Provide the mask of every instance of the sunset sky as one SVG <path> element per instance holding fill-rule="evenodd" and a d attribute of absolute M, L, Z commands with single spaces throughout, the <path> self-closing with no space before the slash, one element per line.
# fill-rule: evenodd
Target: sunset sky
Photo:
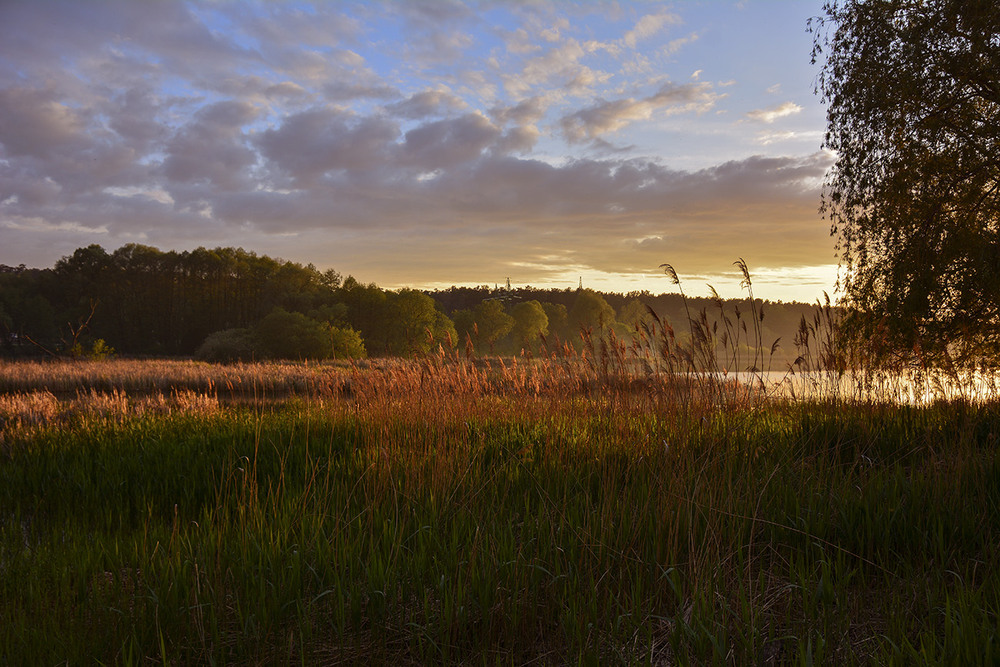
<path fill-rule="evenodd" d="M 579 283 L 604 291 L 673 290 L 657 265 L 673 263 L 690 293 L 703 294 L 709 281 L 726 297 L 741 294 L 732 261 L 743 256 L 754 274 L 756 295 L 771 299 L 813 301 L 834 286 L 837 262 L 827 223 L 817 213 L 821 182 L 833 159 L 821 150 L 825 109 L 813 91 L 818 67 L 811 64 L 806 20 L 821 13 L 821 0 L 763 0 L 676 2 L 387 1 L 383 2 L 231 2 L 6 0 L 0 3 L 0 263 L 45 267 L 82 246 L 97 242 L 110 251 L 128 242 L 166 249 L 234 246 L 347 274 L 387 288 L 490 284 L 574 287 Z"/>

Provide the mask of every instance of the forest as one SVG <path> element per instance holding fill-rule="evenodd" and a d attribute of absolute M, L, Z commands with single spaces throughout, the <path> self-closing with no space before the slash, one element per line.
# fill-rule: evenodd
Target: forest
<path fill-rule="evenodd" d="M 656 315 L 672 325 L 680 338 L 689 335 L 688 313 L 704 313 L 711 323 L 739 310 L 760 312 L 761 344 L 775 350 L 772 360 L 785 365 L 793 356 L 795 336 L 804 317 L 810 317 L 816 305 L 762 301 L 734 300 L 682 296 L 678 293 L 602 293 L 587 289 L 547 289 L 503 286 L 453 287 L 441 291 L 387 290 L 339 273 L 230 247 L 177 252 L 130 243 L 109 253 L 98 244 L 80 248 L 48 269 L 0 266 L 0 354 L 6 357 L 73 356 L 101 357 L 113 353 L 131 356 L 195 357 L 213 361 L 385 357 L 413 357 L 440 350 L 458 350 L 465 354 L 535 355 L 584 346 L 584 341 L 612 337 L 627 343 Z"/>

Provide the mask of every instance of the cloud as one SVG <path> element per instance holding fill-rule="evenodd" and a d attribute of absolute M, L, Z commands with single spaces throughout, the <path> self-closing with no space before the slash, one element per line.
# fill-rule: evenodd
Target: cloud
<path fill-rule="evenodd" d="M 824 130 L 810 130 L 808 131 L 790 131 L 774 132 L 764 131 L 758 132 L 756 139 L 757 143 L 766 146 L 777 142 L 799 140 L 807 140 L 815 142 L 818 145 L 824 137 Z"/>
<path fill-rule="evenodd" d="M 750 120 L 769 124 L 780 118 L 796 114 L 802 111 L 802 107 L 790 101 L 775 106 L 764 109 L 754 110 L 746 113 L 745 117 Z"/>
<path fill-rule="evenodd" d="M 145 171 L 146 167 L 132 164 L 138 152 L 104 124 L 94 109 L 62 103 L 54 91 L 34 88 L 12 87 L 0 91 L 0 177 L 6 182 L 8 191 L 0 194 L 0 202 L 14 195 L 29 202 L 41 192 L 55 188 L 64 193 L 74 193 L 105 185 L 127 185 L 133 181 L 137 172 Z M 41 190 L 27 183 L 33 180 L 51 183 Z"/>
<path fill-rule="evenodd" d="M 489 111 L 497 122 L 504 124 L 510 122 L 520 125 L 533 125 L 543 118 L 548 108 L 548 102 L 543 96 L 534 96 L 523 100 L 512 106 L 495 106 Z"/>
<path fill-rule="evenodd" d="M 409 0 L 403 9 L 405 14 L 411 22 L 431 26 L 454 21 L 472 16 L 470 7 L 459 0 Z"/>
<path fill-rule="evenodd" d="M 139 153 L 144 153 L 152 148 L 168 134 L 162 120 L 161 115 L 165 110 L 165 104 L 161 96 L 150 87 L 131 87 L 116 95 L 101 105 L 101 112 L 107 116 L 109 128 L 115 132 L 131 147 Z"/>
<path fill-rule="evenodd" d="M 99 74 L 101 69 L 118 61 L 145 61 L 154 53 L 158 69 L 177 76 L 211 80 L 214 76 L 230 72 L 242 62 L 255 60 L 258 55 L 209 29 L 185 4 L 169 1 L 150 3 L 118 2 L 80 3 L 67 0 L 54 0 L 43 3 L 5 3 L 0 28 L 0 38 L 7 53 L 17 53 L 20 63 L 30 63 L 33 70 L 69 80 L 74 72 L 58 72 L 66 66 L 68 55 L 86 68 L 88 76 Z"/>
<path fill-rule="evenodd" d="M 630 48 L 635 49 L 638 42 L 650 38 L 666 26 L 675 25 L 682 23 L 681 19 L 678 15 L 664 12 L 664 13 L 645 15 L 638 21 L 633 29 L 625 33 L 622 39 L 623 43 Z"/>
<path fill-rule="evenodd" d="M 515 153 L 528 154 L 539 139 L 540 133 L 536 127 L 528 125 L 513 128 L 506 132 L 498 141 L 495 148 L 499 154 Z"/>
<path fill-rule="evenodd" d="M 568 266 L 620 274 L 645 273 L 664 261 L 683 261 L 684 272 L 719 273 L 730 269 L 734 257 L 747 256 L 758 266 L 802 266 L 828 262 L 833 253 L 826 228 L 814 210 L 819 180 L 830 162 L 819 154 L 803 158 L 751 158 L 693 172 L 676 171 L 642 160 L 578 160 L 559 167 L 535 160 L 504 157 L 478 160 L 470 169 L 449 170 L 412 192 L 398 194 L 412 198 L 410 206 L 392 203 L 423 223 L 418 226 L 402 225 L 393 237 L 405 237 L 407 251 L 433 253 L 433 240 L 447 234 L 448 244 L 463 258 L 423 270 L 409 263 L 408 270 L 426 280 L 483 280 L 483 275 L 504 275 L 504 258 L 517 257 L 521 263 L 539 262 L 551 273 L 566 272 Z M 544 271 L 529 273 L 522 266 L 519 281 L 535 281 Z M 445 210 L 426 206 L 431 200 L 451 202 Z M 420 237 L 407 236 L 409 230 L 420 228 Z M 386 211 L 378 220 L 390 218 Z"/>
<path fill-rule="evenodd" d="M 406 133 L 401 150 L 404 164 L 418 167 L 421 171 L 431 171 L 455 166 L 475 159 L 480 156 L 481 152 L 499 138 L 500 130 L 487 118 L 479 112 L 464 115 L 458 118 L 428 123 Z"/>
<path fill-rule="evenodd" d="M 533 36 L 524 28 L 519 28 L 505 34 L 504 46 L 509 54 L 523 55 L 540 51 L 542 47 L 535 42 Z"/>
<path fill-rule="evenodd" d="M 196 113 L 192 121 L 183 127 L 167 144 L 167 155 L 163 162 L 163 171 L 168 181 L 179 183 L 206 183 L 224 190 L 230 190 L 245 186 L 246 169 L 255 162 L 255 154 L 246 143 L 241 131 L 243 126 L 254 120 L 258 112 L 254 106 L 246 102 L 225 101 L 204 107 Z"/>
<path fill-rule="evenodd" d="M 390 99 L 398 95 L 398 91 L 393 87 L 380 83 L 366 83 L 339 81 L 335 81 L 322 86 L 322 91 L 325 97 L 331 101 L 342 102 L 368 98 L 375 99 Z"/>
<path fill-rule="evenodd" d="M 394 10 L 404 22 L 406 38 L 401 44 L 401 61 L 416 67 L 423 67 L 441 63 L 454 62 L 462 58 L 465 51 L 474 45 L 474 41 L 467 28 L 467 22 L 473 19 L 474 15 L 470 6 L 459 0 L 412 0 L 394 5 Z M 375 5 L 375 11 L 385 10 Z"/>
<path fill-rule="evenodd" d="M 9 155 L 20 156 L 49 157 L 59 152 L 80 147 L 89 143 L 84 131 L 88 122 L 80 112 L 60 103 L 53 92 L 39 89 L 27 88 L 10 88 L 0 91 L 0 141 Z"/>
<path fill-rule="evenodd" d="M 307 187 L 329 171 L 362 171 L 379 168 L 389 161 L 390 148 L 399 135 L 397 123 L 378 117 L 359 117 L 347 111 L 333 108 L 316 108 L 287 116 L 279 127 L 265 130 L 256 141 L 262 155 L 268 162 L 268 169 L 290 175 L 299 187 Z"/>
<path fill-rule="evenodd" d="M 684 47 L 698 40 L 700 36 L 696 33 L 692 33 L 687 36 L 675 39 L 667 43 L 663 50 L 664 55 L 668 56 L 672 56 L 679 52 Z"/>
<path fill-rule="evenodd" d="M 407 119 L 421 119 L 426 117 L 446 115 L 454 111 L 460 111 L 468 106 L 462 99 L 446 91 L 433 90 L 416 93 L 403 101 L 389 105 L 385 108 L 392 114 Z"/>
<path fill-rule="evenodd" d="M 713 92 L 710 84 L 702 82 L 682 84 L 665 83 L 654 95 L 638 100 L 631 98 L 600 102 L 563 117 L 560 122 L 564 137 L 572 144 L 597 138 L 602 135 L 620 130 L 635 121 L 651 119 L 658 110 L 666 115 L 687 112 L 702 112 L 711 108 L 720 97 Z"/>
<path fill-rule="evenodd" d="M 219 8 L 226 13 L 231 21 L 240 27 L 245 34 L 253 39 L 259 49 L 284 49 L 294 44 L 303 47 L 334 47 L 357 40 L 363 31 L 363 26 L 357 18 L 349 16 L 332 5 L 317 4 L 309 8 L 293 8 L 265 3 L 260 14 L 249 15 L 238 5 L 223 5 Z"/>
<path fill-rule="evenodd" d="M 568 38 L 559 46 L 527 60 L 519 72 L 503 76 L 505 88 L 510 94 L 519 97 L 529 94 L 532 89 L 540 87 L 559 88 L 574 94 L 579 94 L 588 90 L 596 84 L 607 81 L 610 75 L 582 64 L 580 61 L 587 53 L 579 41 L 573 38 Z"/>
<path fill-rule="evenodd" d="M 568 29 L 572 26 L 566 17 L 560 17 L 552 21 L 549 26 L 538 33 L 539 37 L 544 40 L 551 43 L 559 42 L 561 38 L 561 31 Z"/>
<path fill-rule="evenodd" d="M 308 91 L 300 85 L 291 81 L 284 81 L 269 85 L 264 90 L 264 94 L 270 98 L 301 98 L 309 95 Z"/>

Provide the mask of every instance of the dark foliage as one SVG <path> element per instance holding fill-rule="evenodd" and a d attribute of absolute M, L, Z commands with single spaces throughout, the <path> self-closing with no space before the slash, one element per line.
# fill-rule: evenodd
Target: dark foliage
<path fill-rule="evenodd" d="M 437 292 L 391 291 L 338 274 L 229 247 L 178 252 L 131 244 L 109 253 L 97 245 L 81 248 L 49 269 L 0 266 L 0 353 L 6 356 L 71 354 L 74 349 L 90 349 L 98 341 L 122 355 L 190 355 L 221 361 L 273 358 L 356 358 L 362 356 L 410 356 L 457 350 L 480 354 L 558 353 L 565 344 L 582 346 L 581 328 L 596 337 L 613 330 L 620 338 L 638 333 L 638 320 L 647 316 L 648 307 L 686 332 L 686 312 L 679 294 L 605 293 L 575 289 L 456 287 Z M 812 309 L 804 304 L 768 304 L 764 338 L 791 341 L 801 317 Z M 715 309 L 711 299 L 688 298 L 691 310 Z"/>
<path fill-rule="evenodd" d="M 844 273 L 843 283 L 856 326 L 845 329 L 865 338 L 880 330 L 894 352 L 973 362 L 997 355 L 1000 330 L 1000 6 L 993 0 L 832 0 L 825 5 L 826 15 L 815 24 L 814 60 L 824 61 L 817 86 L 829 108 L 825 147 L 836 152 L 839 160 L 828 176 L 822 205 L 838 241 Z"/>

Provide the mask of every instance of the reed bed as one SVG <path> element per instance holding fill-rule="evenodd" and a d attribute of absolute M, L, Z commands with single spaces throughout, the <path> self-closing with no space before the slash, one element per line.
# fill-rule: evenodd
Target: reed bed
<path fill-rule="evenodd" d="M 277 362 L 214 364 L 189 360 L 146 360 L 124 359 L 96 360 L 69 359 L 37 361 L 0 361 L 0 393 L 46 391 L 58 395 L 73 395 L 81 391 L 144 393 L 169 393 L 175 390 L 188 390 L 201 393 L 250 398 L 267 393 L 271 396 L 310 392 L 318 384 L 325 383 L 342 371 L 345 365 L 332 362 L 318 363 Z"/>
<path fill-rule="evenodd" d="M 47 391 L 21 392 L 0 395 L 0 439 L 11 432 L 23 435 L 25 431 L 48 427 L 71 428 L 75 422 L 99 419 L 120 421 L 140 416 L 183 414 L 210 416 L 219 410 L 219 399 L 214 395 L 199 393 L 189 390 L 173 390 L 170 394 L 156 393 L 131 396 L 122 391 L 101 392 L 92 389 L 85 392 L 79 392 L 73 399 L 61 399 Z"/>
<path fill-rule="evenodd" d="M 355 366 L 288 364 L 212 367 L 184 362 L 120 362 L 111 370 L 67 364 L 72 379 L 59 381 L 57 367 L 2 370 L 22 382 L 0 402 L 0 664 L 355 664 L 359 662 L 410 664 L 993 664 L 1000 627 L 1000 456 L 1000 404 L 990 400 L 944 400 L 910 405 L 838 395 L 783 401 L 762 382 L 737 382 L 722 372 L 686 373 L 683 358 L 655 348 L 646 358 L 614 340 L 528 359 L 466 359 L 445 353 L 415 361 L 377 361 Z M 219 389 L 237 376 L 252 388 L 238 401 Z"/>

